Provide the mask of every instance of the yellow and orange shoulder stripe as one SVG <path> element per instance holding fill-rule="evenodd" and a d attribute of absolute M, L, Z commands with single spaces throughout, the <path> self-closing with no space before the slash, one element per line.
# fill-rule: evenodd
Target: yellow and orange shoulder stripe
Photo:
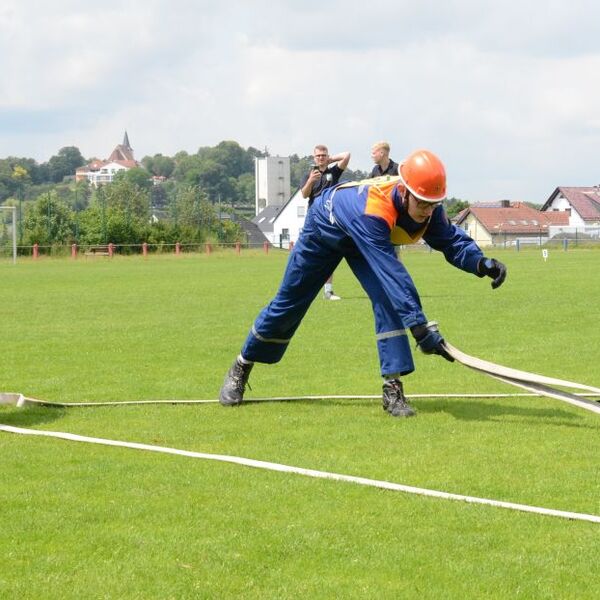
<path fill-rule="evenodd" d="M 367 194 L 365 209 L 365 214 L 370 215 L 377 216 L 385 220 L 390 229 L 390 239 L 393 245 L 407 245 L 416 243 L 421 239 L 427 228 L 427 224 L 420 230 L 411 235 L 402 228 L 397 226 L 398 213 L 394 205 L 392 197 L 392 193 L 396 186 L 402 185 L 402 179 L 398 176 L 382 176 L 382 177 L 367 179 L 355 182 L 349 182 L 341 184 L 339 188 L 361 187 L 366 188 Z"/>
<path fill-rule="evenodd" d="M 367 195 L 365 209 L 365 214 L 376 216 L 383 218 L 391 229 L 394 227 L 398 214 L 392 199 L 392 192 L 397 185 L 402 183 L 399 176 L 390 177 L 386 176 L 382 177 L 368 179 L 356 182 L 350 182 L 340 185 L 339 188 L 358 187 L 362 186 L 366 187 Z"/>

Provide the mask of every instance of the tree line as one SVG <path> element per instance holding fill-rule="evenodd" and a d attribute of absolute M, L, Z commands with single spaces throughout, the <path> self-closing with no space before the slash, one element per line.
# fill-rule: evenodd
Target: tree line
<path fill-rule="evenodd" d="M 252 217 L 255 198 L 255 158 L 269 156 L 268 149 L 242 148 L 236 141 L 223 141 L 212 147 L 200 147 L 196 153 L 181 151 L 172 156 L 157 154 L 143 157 L 139 167 L 118 173 L 113 182 L 96 188 L 92 187 L 85 181 L 75 182 L 75 169 L 92 161 L 84 158 L 76 146 L 63 147 L 45 163 L 39 163 L 32 158 L 8 157 L 0 160 L 0 204 L 18 206 L 18 244 L 25 246 L 50 246 L 76 243 L 94 245 L 111 242 L 116 244 L 163 243 L 193 243 L 214 240 L 226 242 L 243 241 L 242 229 L 231 216 L 237 211 Z M 290 157 L 292 192 L 300 186 L 313 161 L 310 155 L 301 157 L 295 154 Z M 8 214 L 3 218 L 0 212 L 0 243 L 8 243 Z M 364 171 L 347 169 L 343 178 L 353 180 L 368 177 Z M 155 186 L 151 176 L 159 177 L 162 182 Z"/>
<path fill-rule="evenodd" d="M 220 201 L 231 206 L 238 205 L 253 205 L 255 189 L 254 174 L 254 158 L 270 156 L 266 148 L 262 151 L 253 147 L 243 148 L 235 141 L 223 141 L 213 147 L 201 147 L 194 155 L 182 150 L 173 156 L 156 155 L 142 157 L 139 178 L 154 176 L 163 177 L 172 184 L 199 186 L 213 203 Z M 46 162 L 40 163 L 31 158 L 11 156 L 0 160 L 0 204 L 9 198 L 30 200 L 73 177 L 77 168 L 91 162 L 94 158 L 85 159 L 77 147 L 63 147 Z M 313 160 L 311 156 L 300 157 L 295 154 L 290 157 L 292 190 L 298 189 Z M 347 178 L 365 178 L 366 172 L 347 170 Z M 62 194 L 59 188 L 56 193 Z"/>
<path fill-rule="evenodd" d="M 148 189 L 140 186 L 125 173 L 117 175 L 114 182 L 90 191 L 87 186 L 78 185 L 72 192 L 81 198 L 88 194 L 90 199 L 84 209 L 76 210 L 73 203 L 66 200 L 54 189 L 40 195 L 36 200 L 29 203 L 23 221 L 17 224 L 18 245 L 27 246 L 38 244 L 43 248 L 76 244 L 94 246 L 112 243 L 126 247 L 144 242 L 159 245 L 179 242 L 185 244 L 212 241 L 227 243 L 244 240 L 240 226 L 231 219 L 221 219 L 215 206 L 210 203 L 205 193 L 197 187 L 185 186 L 178 189 L 170 208 L 169 216 L 163 220 L 153 218 L 150 202 L 151 193 Z M 6 219 L 0 234 L 6 245 L 9 237 Z"/>

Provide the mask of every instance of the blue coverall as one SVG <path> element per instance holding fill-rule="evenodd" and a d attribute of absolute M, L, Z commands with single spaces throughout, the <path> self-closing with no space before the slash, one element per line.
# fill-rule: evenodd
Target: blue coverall
<path fill-rule="evenodd" d="M 244 359 L 264 363 L 274 363 L 280 361 L 303 317 L 328 277 L 344 257 L 370 298 L 375 318 L 376 337 L 382 375 L 407 374 L 415 370 L 407 332 L 412 326 L 426 323 L 419 296 L 411 277 L 405 267 L 397 258 L 391 238 L 391 230 L 400 231 L 406 239 L 413 243 L 422 237 L 432 248 L 443 252 L 447 261 L 465 271 L 481 276 L 477 271 L 478 262 L 484 256 L 476 243 L 461 229 L 450 223 L 442 206 L 437 206 L 426 223 L 416 223 L 408 214 L 402 200 L 402 185 L 393 182 L 379 185 L 374 179 L 359 183 L 343 184 L 328 189 L 316 198 L 306 217 L 304 228 L 290 255 L 281 285 L 275 297 L 261 312 L 255 321 L 241 352 Z"/>

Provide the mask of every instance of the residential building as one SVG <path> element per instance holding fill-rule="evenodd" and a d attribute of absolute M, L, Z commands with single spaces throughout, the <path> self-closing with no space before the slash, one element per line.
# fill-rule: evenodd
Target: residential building
<path fill-rule="evenodd" d="M 516 243 L 517 239 L 520 243 L 544 243 L 550 236 L 549 227 L 569 224 L 567 212 L 542 212 L 535 209 L 522 202 L 512 202 L 504 200 L 499 202 L 481 203 L 476 203 L 460 212 L 453 220 L 461 228 L 482 247 L 499 244 Z"/>
<path fill-rule="evenodd" d="M 94 159 L 88 164 L 81 167 L 77 168 L 75 176 L 76 181 L 88 180 L 90 184 L 96 187 L 102 184 L 111 183 L 118 172 L 140 166 L 134 157 L 133 150 L 130 145 L 127 132 L 125 131 L 123 142 L 115 147 L 108 159 L 104 160 Z"/>
<path fill-rule="evenodd" d="M 592 187 L 557 187 L 542 207 L 542 211 L 547 214 L 564 214 L 567 218 L 566 226 L 552 227 L 551 231 L 552 235 L 562 235 L 562 237 L 600 237 L 600 186 Z"/>
<path fill-rule="evenodd" d="M 303 198 L 300 188 L 288 200 L 286 203 L 280 206 L 274 205 L 267 206 L 252 219 L 268 240 L 273 245 L 287 248 L 291 242 L 297 241 L 303 226 L 306 214 L 308 200 Z"/>

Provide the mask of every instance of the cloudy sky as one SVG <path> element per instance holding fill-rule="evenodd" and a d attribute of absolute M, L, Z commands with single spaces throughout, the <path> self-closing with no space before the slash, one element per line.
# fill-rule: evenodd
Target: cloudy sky
<path fill-rule="evenodd" d="M 441 156 L 448 170 L 449 194 L 474 201 L 505 198 L 542 203 L 558 185 L 592 185 L 600 183 L 600 4 L 592 0 L 547 0 L 491 2 L 485 0 L 391 1 L 371 4 L 364 1 L 230 0 L 226 2 L 195 0 L 126 0 L 85 3 L 80 0 L 0 0 L 0 156 L 28 156 L 44 162 L 63 146 L 76 145 L 86 157 L 106 157 L 127 131 L 137 157 L 196 150 L 229 139 L 282 155 L 311 153 L 314 143 L 328 143 L 331 152 L 352 151 L 351 168 L 371 169 L 370 146 L 375 140 L 388 139 L 397 161 L 416 147 L 427 147 Z"/>

